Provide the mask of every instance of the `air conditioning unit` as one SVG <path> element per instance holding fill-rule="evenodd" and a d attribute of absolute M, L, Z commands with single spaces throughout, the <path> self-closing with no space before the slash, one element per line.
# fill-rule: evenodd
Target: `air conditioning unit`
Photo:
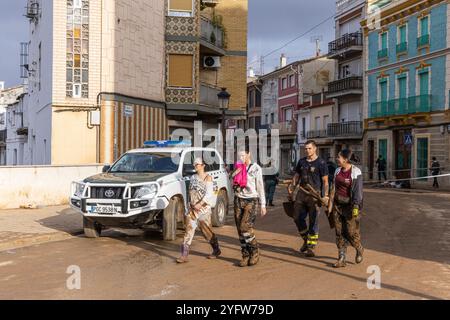
<path fill-rule="evenodd" d="M 25 16 L 31 20 L 37 20 L 39 12 L 39 3 L 35 0 L 29 0 L 26 8 L 26 12 Z"/>
<path fill-rule="evenodd" d="M 205 56 L 203 60 L 203 66 L 206 68 L 217 68 L 221 67 L 220 58 L 219 56 Z"/>

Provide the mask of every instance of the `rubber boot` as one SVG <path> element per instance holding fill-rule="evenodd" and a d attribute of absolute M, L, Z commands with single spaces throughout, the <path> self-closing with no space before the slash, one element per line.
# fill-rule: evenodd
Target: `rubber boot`
<path fill-rule="evenodd" d="M 363 262 L 363 257 L 364 249 L 362 246 L 361 248 L 356 250 L 356 254 L 355 261 L 356 264 L 359 264 Z"/>
<path fill-rule="evenodd" d="M 221 252 L 217 237 L 215 236 L 214 235 L 210 242 L 211 246 L 213 250 L 212 255 L 211 253 L 208 257 L 208 259 L 215 259 L 221 255 Z"/>
<path fill-rule="evenodd" d="M 242 258 L 240 262 L 239 261 L 239 266 L 242 267 L 247 267 L 249 263 L 250 258 L 250 254 L 247 250 L 243 250 L 242 253 Z"/>
<path fill-rule="evenodd" d="M 302 236 L 302 238 L 304 242 L 302 246 L 299 251 L 301 252 L 299 253 L 305 253 L 308 249 L 307 241 L 307 237 L 306 236 Z"/>
<path fill-rule="evenodd" d="M 252 250 L 248 264 L 249 266 L 253 266 L 257 264 L 259 262 L 260 258 L 259 249 L 257 248 Z"/>
<path fill-rule="evenodd" d="M 311 257 L 309 258 L 315 257 L 315 254 L 314 249 L 316 248 L 309 247 L 311 248 L 307 248 L 307 250 L 305 254 L 306 257 Z"/>
<path fill-rule="evenodd" d="M 341 268 L 346 267 L 346 253 L 345 251 L 341 251 L 339 254 L 339 256 L 338 261 L 332 266 L 335 268 Z"/>
<path fill-rule="evenodd" d="M 189 246 L 184 244 L 181 247 L 181 256 L 175 261 L 180 264 L 188 262 L 189 248 Z"/>

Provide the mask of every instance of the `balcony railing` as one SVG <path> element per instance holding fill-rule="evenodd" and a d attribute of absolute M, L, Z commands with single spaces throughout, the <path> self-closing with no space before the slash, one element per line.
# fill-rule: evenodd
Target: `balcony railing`
<path fill-rule="evenodd" d="M 392 100 L 377 102 L 371 104 L 370 117 L 375 118 L 390 116 L 405 115 L 418 113 L 431 112 L 434 104 L 434 99 L 432 95 L 420 95 L 407 98 L 394 99 Z"/>
<path fill-rule="evenodd" d="M 363 123 L 360 121 L 349 121 L 351 122 L 334 123 L 328 124 L 327 133 L 328 137 L 340 137 L 361 136 L 363 133 Z"/>
<path fill-rule="evenodd" d="M 328 136 L 327 130 L 311 130 L 306 132 L 306 138 L 308 139 L 323 138 L 327 138 Z"/>
<path fill-rule="evenodd" d="M 427 35 L 424 35 L 417 38 L 417 46 L 420 47 L 424 46 L 429 45 L 430 41 L 430 37 L 428 33 Z"/>
<path fill-rule="evenodd" d="M 216 25 L 214 25 L 212 21 L 204 17 L 201 17 L 201 39 L 215 46 L 222 48 L 224 47 L 224 30 L 220 27 Z"/>
<path fill-rule="evenodd" d="M 406 52 L 408 48 L 408 46 L 407 42 L 404 42 L 397 44 L 396 48 L 396 52 L 397 54 L 400 53 Z"/>
<path fill-rule="evenodd" d="M 388 50 L 389 49 L 385 48 L 378 51 L 378 59 L 383 59 L 388 57 Z"/>
<path fill-rule="evenodd" d="M 201 105 L 205 105 L 213 107 L 219 107 L 219 103 L 218 94 L 221 91 L 220 88 L 205 84 L 200 84 L 200 98 L 199 100 Z"/>
<path fill-rule="evenodd" d="M 363 40 L 362 33 L 358 32 L 354 32 L 356 33 L 352 33 L 346 34 L 339 38 L 329 43 L 329 55 L 332 55 L 337 53 L 338 52 L 353 46 L 362 46 L 363 44 Z"/>
<path fill-rule="evenodd" d="M 282 135 L 287 135 L 296 134 L 296 128 L 293 121 L 288 121 L 286 122 L 276 123 L 271 125 L 271 130 L 279 130 L 279 134 Z"/>
<path fill-rule="evenodd" d="M 328 93 L 334 93 L 349 90 L 362 89 L 363 87 L 363 81 L 362 77 L 356 76 L 352 77 L 349 77 L 331 82 L 329 83 L 328 88 Z"/>

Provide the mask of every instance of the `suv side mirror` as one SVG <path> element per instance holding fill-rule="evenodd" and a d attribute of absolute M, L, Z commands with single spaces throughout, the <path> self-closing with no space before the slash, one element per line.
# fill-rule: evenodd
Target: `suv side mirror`
<path fill-rule="evenodd" d="M 102 173 L 106 173 L 107 172 L 111 169 L 111 165 L 105 165 L 102 170 Z"/>
<path fill-rule="evenodd" d="M 197 173 L 196 172 L 196 171 L 193 165 L 187 164 L 186 163 L 183 167 L 183 176 L 191 176 Z"/>

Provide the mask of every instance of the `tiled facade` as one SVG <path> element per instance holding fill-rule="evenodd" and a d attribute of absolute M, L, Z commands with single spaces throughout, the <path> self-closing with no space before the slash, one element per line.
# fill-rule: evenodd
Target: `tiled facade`
<path fill-rule="evenodd" d="M 206 127 L 216 127 L 221 121 L 221 112 L 217 95 L 223 87 L 231 94 L 229 109 L 226 113 L 228 119 L 245 120 L 247 98 L 246 90 L 247 22 L 247 0 L 227 1 L 220 1 L 212 6 L 203 6 L 200 0 L 193 0 L 192 11 L 184 12 L 171 12 L 170 0 L 166 0 L 166 25 L 165 29 L 166 37 L 166 74 L 165 91 L 170 130 L 180 127 L 191 128 L 194 120 L 203 120 Z M 183 87 L 170 84 L 170 57 L 174 55 L 188 55 L 193 57 L 192 85 Z M 214 68 L 206 68 L 203 61 L 206 56 L 218 57 L 220 61 L 220 67 Z"/>
<path fill-rule="evenodd" d="M 400 178 L 420 177 L 430 174 L 429 168 L 432 157 L 436 157 L 446 172 L 450 165 L 450 129 L 448 125 L 450 120 L 449 101 L 450 71 L 449 33 L 450 9 L 447 1 L 435 0 L 428 1 L 411 0 L 388 2 L 381 8 L 381 22 L 378 30 L 371 30 L 365 25 L 366 52 L 365 105 L 364 167 L 367 179 L 376 178 L 376 174 L 371 174 L 377 156 L 382 155 L 387 159 L 389 177 Z M 420 180 L 413 183 L 421 185 L 429 182 Z M 449 184 L 444 178 L 443 183 Z"/>

